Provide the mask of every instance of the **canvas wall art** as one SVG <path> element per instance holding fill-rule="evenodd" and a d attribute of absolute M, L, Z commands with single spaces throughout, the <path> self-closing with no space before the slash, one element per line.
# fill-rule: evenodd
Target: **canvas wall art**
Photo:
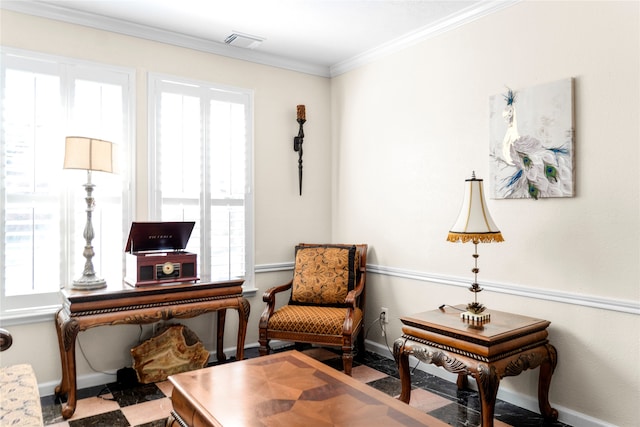
<path fill-rule="evenodd" d="M 491 197 L 499 199 L 512 198 L 526 198 L 535 199 L 555 197 L 573 197 L 575 193 L 574 172 L 574 138 L 573 79 L 571 78 L 533 87 L 516 90 L 507 87 L 504 92 L 490 97 L 490 163 Z"/>

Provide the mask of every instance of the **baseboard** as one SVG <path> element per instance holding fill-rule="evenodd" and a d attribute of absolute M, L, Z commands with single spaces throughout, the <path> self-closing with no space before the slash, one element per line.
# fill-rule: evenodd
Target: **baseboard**
<path fill-rule="evenodd" d="M 616 427 L 615 425 L 558 405 L 552 402 L 552 406 L 559 411 L 559 421 L 572 426 L 589 427 Z M 499 389 L 497 398 L 533 412 L 539 413 L 537 398 L 510 391 L 510 390 Z M 99 372 L 81 375 L 77 379 L 78 389 L 98 386 L 116 381 L 116 372 L 110 373 Z M 410 365 L 422 371 L 453 383 L 456 383 L 457 375 L 436 366 L 424 363 L 418 363 L 417 359 L 410 358 Z M 370 340 L 365 340 L 365 349 L 386 358 L 393 359 L 393 355 L 387 346 Z M 52 396 L 60 382 L 47 382 L 39 384 L 39 391 L 41 396 Z M 269 344 L 273 350 L 291 343 L 274 340 Z M 224 348 L 224 353 L 229 357 L 235 355 L 236 351 L 235 347 Z M 246 344 L 246 349 L 259 347 L 258 342 Z M 215 351 L 210 351 L 210 360 L 215 360 Z M 471 380 L 468 385 L 473 388 L 475 384 Z"/>
<path fill-rule="evenodd" d="M 85 374 L 77 376 L 77 388 L 81 389 L 99 386 L 106 384 L 111 383 L 116 381 L 116 371 L 111 372 L 97 372 Z M 58 381 L 38 383 L 39 392 L 41 397 L 50 396 L 55 394 L 55 388 L 61 383 Z M 276 349 L 291 343 L 275 340 L 271 341 L 271 348 Z M 234 357 L 236 353 L 236 346 L 232 347 L 226 348 L 223 351 L 227 357 Z M 210 356 L 209 361 L 213 361 L 216 360 L 216 351 L 214 350 L 209 351 Z M 245 349 L 259 347 L 259 344 L 257 343 L 246 344 Z"/>
<path fill-rule="evenodd" d="M 113 373 L 103 372 L 92 373 L 81 375 L 77 377 L 77 388 L 80 389 L 88 388 L 102 385 L 116 381 L 116 372 L 114 371 Z M 55 389 L 60 383 L 59 381 L 38 383 L 39 392 L 41 397 L 50 396 L 55 394 Z"/>

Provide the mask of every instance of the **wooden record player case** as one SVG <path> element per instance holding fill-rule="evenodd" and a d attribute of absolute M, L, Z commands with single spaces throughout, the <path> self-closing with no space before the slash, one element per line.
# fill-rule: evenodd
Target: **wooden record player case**
<path fill-rule="evenodd" d="M 197 254 L 184 251 L 194 226 L 195 222 L 133 222 L 125 249 L 126 253 L 126 262 L 125 283 L 134 286 L 154 285 L 169 282 L 198 280 L 197 273 Z"/>

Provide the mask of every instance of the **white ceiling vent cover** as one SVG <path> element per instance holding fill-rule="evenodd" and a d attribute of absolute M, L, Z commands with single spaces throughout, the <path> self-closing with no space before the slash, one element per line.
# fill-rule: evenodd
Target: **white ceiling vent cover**
<path fill-rule="evenodd" d="M 261 37 L 257 36 L 250 35 L 237 32 L 232 33 L 232 34 L 225 38 L 224 43 L 236 47 L 250 49 L 254 49 L 260 45 L 265 39 Z"/>

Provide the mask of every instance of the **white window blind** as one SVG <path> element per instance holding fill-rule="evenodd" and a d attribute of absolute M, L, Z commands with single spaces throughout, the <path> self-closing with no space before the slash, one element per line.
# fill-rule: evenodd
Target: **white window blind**
<path fill-rule="evenodd" d="M 253 206 L 251 194 L 252 170 L 252 92 L 247 90 L 224 87 L 202 82 L 185 81 L 172 77 L 149 75 L 150 133 L 150 212 L 154 219 L 164 221 L 195 221 L 196 225 L 188 244 L 187 250 L 198 254 L 199 276 L 215 279 L 245 277 L 245 285 L 252 281 L 253 263 L 253 245 L 252 240 Z"/>
<path fill-rule="evenodd" d="M 133 72 L 71 59 L 3 48 L 1 69 L 2 105 L 2 137 L 0 141 L 0 179 L 2 228 L 0 232 L 0 261 L 1 313 L 3 317 L 17 316 L 60 304 L 58 291 L 81 275 L 85 260 L 82 254 L 84 246 L 83 230 L 86 222 L 86 205 L 83 185 L 87 179 L 85 171 L 62 170 L 66 135 L 87 136 L 108 140 L 117 144 L 120 160 L 118 174 L 94 172 L 92 178 L 96 203 L 92 218 L 95 234 L 92 244 L 96 253 L 93 261 L 97 274 L 111 281 L 121 281 L 123 274 L 123 252 L 126 226 L 130 222 L 132 194 L 129 190 L 131 113 L 133 109 Z"/>

